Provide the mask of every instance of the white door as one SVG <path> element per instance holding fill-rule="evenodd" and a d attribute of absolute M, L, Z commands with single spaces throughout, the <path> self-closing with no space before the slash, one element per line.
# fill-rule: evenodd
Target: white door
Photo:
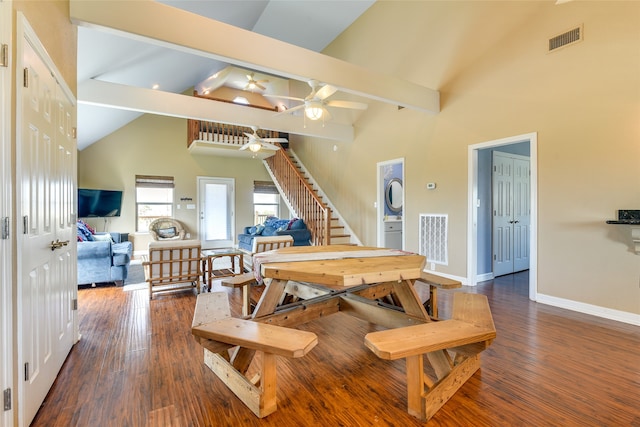
<path fill-rule="evenodd" d="M 73 132 L 75 124 L 75 105 L 69 91 L 56 80 L 54 66 L 26 21 L 20 21 L 24 35 L 18 49 L 18 82 L 16 174 L 20 179 L 17 183 L 16 199 L 19 221 L 18 253 L 17 331 L 20 413 L 20 424 L 29 425 L 52 384 L 75 340 L 76 319 L 73 303 L 77 296 L 76 270 L 75 215 L 76 149 Z"/>
<path fill-rule="evenodd" d="M 0 220 L 0 398 L 4 398 L 5 393 L 14 392 L 12 373 L 13 356 L 12 335 L 12 284 L 12 257 L 11 246 L 15 238 L 10 229 L 11 212 L 12 206 L 11 197 L 11 73 L 10 54 L 6 56 L 7 63 L 0 65 Z M 11 46 L 11 33 L 12 29 L 11 12 L 11 4 L 6 1 L 0 0 L 0 45 Z M 10 402 L 10 408 L 4 407 L 0 415 L 0 426 L 6 426 L 12 425 L 14 403 Z"/>
<path fill-rule="evenodd" d="M 493 152 L 493 159 L 493 257 L 493 276 L 498 276 L 524 270 L 529 269 L 530 197 L 530 184 L 529 161 L 527 157 L 498 152 Z"/>
<path fill-rule="evenodd" d="M 235 215 L 234 214 L 234 179 L 228 178 L 214 178 L 198 177 L 199 238 L 203 249 L 230 247 L 234 246 Z"/>

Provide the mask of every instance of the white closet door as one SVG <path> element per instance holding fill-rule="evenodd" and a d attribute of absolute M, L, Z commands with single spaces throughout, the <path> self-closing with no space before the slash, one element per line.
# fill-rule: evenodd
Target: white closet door
<path fill-rule="evenodd" d="M 17 124 L 18 128 L 16 174 L 20 179 L 17 185 L 17 204 L 20 221 L 18 225 L 18 301 L 17 326 L 20 414 L 20 424 L 28 425 L 34 417 L 75 341 L 75 313 L 73 303 L 77 296 L 75 242 L 75 187 L 76 151 L 73 130 L 75 123 L 75 102 L 58 82 L 62 79 L 56 79 L 57 71 L 26 21 L 19 20 L 20 38 L 18 53 L 21 84 L 18 88 Z"/>

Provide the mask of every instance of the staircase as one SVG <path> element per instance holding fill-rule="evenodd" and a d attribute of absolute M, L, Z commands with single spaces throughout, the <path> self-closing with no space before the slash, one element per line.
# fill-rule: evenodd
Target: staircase
<path fill-rule="evenodd" d="M 312 245 L 349 244 L 362 244 L 352 233 L 339 214 L 326 198 L 303 166 L 289 149 L 283 148 L 277 151 L 274 155 L 263 160 L 265 166 L 269 172 L 281 195 L 294 215 L 304 220 L 312 235 L 311 239 Z M 244 132 L 252 132 L 250 128 L 234 125 L 188 119 L 187 127 L 188 137 L 187 144 L 188 148 L 196 141 L 205 141 L 219 146 L 238 147 L 248 142 Z M 277 132 L 270 132 L 259 130 L 260 137 L 281 137 Z"/>
<path fill-rule="evenodd" d="M 313 245 L 348 244 L 359 244 L 360 242 L 353 238 L 344 222 L 332 207 L 325 200 L 324 196 L 301 163 L 290 150 L 280 149 L 274 155 L 262 161 L 265 165 L 290 209 L 296 215 L 304 220 L 311 232 Z"/>

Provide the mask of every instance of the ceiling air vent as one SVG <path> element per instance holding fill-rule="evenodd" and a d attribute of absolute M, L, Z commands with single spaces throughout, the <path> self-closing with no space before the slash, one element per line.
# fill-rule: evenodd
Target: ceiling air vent
<path fill-rule="evenodd" d="M 583 35 L 583 29 L 581 24 L 580 26 L 558 35 L 549 39 L 549 47 L 548 51 L 551 52 L 560 48 L 582 41 Z"/>

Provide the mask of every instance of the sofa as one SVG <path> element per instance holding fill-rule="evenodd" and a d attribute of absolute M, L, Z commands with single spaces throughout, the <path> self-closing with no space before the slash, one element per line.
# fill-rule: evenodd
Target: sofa
<path fill-rule="evenodd" d="M 257 236 L 279 236 L 288 235 L 292 237 L 294 246 L 310 246 L 311 234 L 303 220 L 298 218 L 288 219 L 280 219 L 276 217 L 268 217 L 263 224 L 249 226 L 244 228 L 244 233 L 238 235 L 238 248 L 251 253 L 253 246 L 253 239 Z"/>
<path fill-rule="evenodd" d="M 78 226 L 77 259 L 78 257 L 77 268 L 78 272 L 77 281 L 79 285 L 109 282 L 114 282 L 118 286 L 122 286 L 127 277 L 132 254 L 132 242 L 121 242 L 121 233 L 101 233 L 97 232 L 79 221 Z"/>

